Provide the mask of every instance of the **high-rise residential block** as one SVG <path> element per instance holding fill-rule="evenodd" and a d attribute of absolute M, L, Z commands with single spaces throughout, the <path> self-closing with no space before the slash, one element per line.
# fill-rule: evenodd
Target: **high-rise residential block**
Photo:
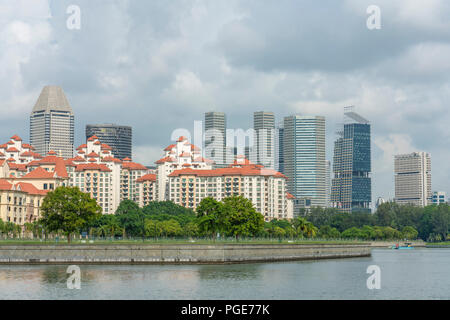
<path fill-rule="evenodd" d="M 65 158 L 70 158 L 73 156 L 74 142 L 74 113 L 62 89 L 57 86 L 45 86 L 42 91 L 32 111 L 30 118 L 30 141 L 38 154 L 46 155 L 49 151 L 53 150 L 59 155 Z"/>
<path fill-rule="evenodd" d="M 273 112 L 258 111 L 254 113 L 254 128 L 253 147 L 252 154 L 255 159 L 250 159 L 253 161 L 268 168 L 273 169 L 275 168 L 275 116 Z"/>
<path fill-rule="evenodd" d="M 332 182 L 331 200 L 333 206 L 339 209 L 343 212 L 352 212 L 356 211 L 367 212 L 371 213 L 371 179 L 370 175 L 371 169 L 371 144 L 370 140 L 371 132 L 370 122 L 353 111 L 353 108 L 347 108 L 344 117 L 345 122 L 342 130 L 338 132 L 339 136 L 335 142 L 334 149 L 333 167 L 334 175 Z"/>
<path fill-rule="evenodd" d="M 228 162 L 226 158 L 227 153 L 226 144 L 226 117 L 225 113 L 221 112 L 206 112 L 205 115 L 205 121 L 204 125 L 205 135 L 205 157 L 209 158 L 215 162 L 215 166 L 220 167 L 224 167 Z"/>
<path fill-rule="evenodd" d="M 126 158 L 132 158 L 132 127 L 113 124 L 98 124 L 94 125 L 86 125 L 86 140 L 93 136 L 97 136 L 99 140 L 103 143 L 108 144 L 112 149 L 112 154 L 117 158 L 122 160 Z"/>
<path fill-rule="evenodd" d="M 294 202 L 294 215 L 298 215 L 300 208 L 309 208 L 315 206 L 326 207 L 326 170 L 325 147 L 325 118 L 321 116 L 307 116 L 293 115 L 284 118 L 284 173 L 288 178 L 287 182 L 288 190 L 296 199 Z"/>
<path fill-rule="evenodd" d="M 394 162 L 395 186 L 395 201 L 400 204 L 411 204 L 419 206 L 425 206 L 431 203 L 432 198 L 431 179 L 431 157 L 429 153 L 423 152 L 414 152 L 409 154 L 396 155 Z"/>

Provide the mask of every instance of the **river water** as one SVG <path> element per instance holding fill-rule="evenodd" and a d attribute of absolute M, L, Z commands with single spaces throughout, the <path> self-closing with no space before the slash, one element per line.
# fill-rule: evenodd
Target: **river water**
<path fill-rule="evenodd" d="M 450 299 L 450 249 L 425 249 L 403 250 L 374 249 L 371 257 L 346 259 L 274 263 L 219 265 L 80 265 L 81 273 L 81 289 L 68 289 L 67 280 L 70 275 L 66 272 L 68 266 L 60 265 L 11 266 L 0 266 L 0 299 L 215 299 L 245 299 L 374 299 Z M 380 267 L 381 289 L 368 290 L 366 282 L 369 276 L 366 269 L 373 264 Z"/>

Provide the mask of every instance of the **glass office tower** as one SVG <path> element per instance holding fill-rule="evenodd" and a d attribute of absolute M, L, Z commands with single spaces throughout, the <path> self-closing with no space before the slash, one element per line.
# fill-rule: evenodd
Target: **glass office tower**
<path fill-rule="evenodd" d="M 371 171 L 371 127 L 369 121 L 365 119 L 353 111 L 353 108 L 347 108 L 344 117 L 345 121 L 343 129 L 338 133 L 339 137 L 335 142 L 333 164 L 334 177 L 332 181 L 332 193 L 331 197 L 332 205 L 343 212 L 371 212 L 371 179 L 370 175 Z"/>

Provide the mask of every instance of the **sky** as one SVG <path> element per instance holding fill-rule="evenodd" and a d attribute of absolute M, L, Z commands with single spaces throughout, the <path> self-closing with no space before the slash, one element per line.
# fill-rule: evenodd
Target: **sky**
<path fill-rule="evenodd" d="M 374 201 L 380 196 L 388 199 L 394 196 L 393 158 L 395 154 L 424 151 L 432 154 L 432 189 L 450 192 L 450 116 L 448 112 L 450 97 L 450 2 L 446 0 L 321 0 L 213 0 L 101 0 L 0 0 L 0 141 L 7 141 L 14 133 L 29 141 L 29 115 L 44 85 L 58 85 L 63 88 L 75 114 L 75 141 L 77 146 L 85 141 L 85 124 L 114 123 L 133 126 L 133 159 L 150 166 L 163 155 L 162 149 L 171 143 L 172 134 L 178 127 L 192 130 L 195 120 L 202 120 L 206 111 L 226 112 L 228 128 L 251 129 L 254 111 L 274 111 L 278 123 L 286 116 L 294 114 L 326 116 L 327 159 L 331 160 L 336 132 L 343 120 L 344 107 L 351 105 L 372 124 L 372 196 Z M 380 7 L 381 29 L 369 29 L 367 9 L 371 4 Z M 72 18 L 71 4 L 80 8 L 80 29 L 67 28 L 67 21 Z"/>

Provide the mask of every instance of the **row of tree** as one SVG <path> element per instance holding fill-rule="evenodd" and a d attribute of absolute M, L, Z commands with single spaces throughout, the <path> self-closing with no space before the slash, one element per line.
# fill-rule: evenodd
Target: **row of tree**
<path fill-rule="evenodd" d="M 417 231 L 417 237 L 425 241 L 444 241 L 449 237 L 450 217 L 450 206 L 446 204 L 434 205 L 423 207 L 419 207 L 411 205 L 400 205 L 393 202 L 381 204 L 374 214 L 370 214 L 358 212 L 352 213 L 339 213 L 335 208 L 314 208 L 305 214 L 305 218 L 320 229 L 325 226 L 329 226 L 335 229 L 341 233 L 349 229 L 356 228 L 361 229 L 365 226 L 376 227 L 381 227 L 390 228 L 396 230 L 402 234 L 407 226 Z"/>
<path fill-rule="evenodd" d="M 270 222 L 264 222 L 264 217 L 255 209 L 250 200 L 240 196 L 229 197 L 221 201 L 210 198 L 203 199 L 195 212 L 169 201 L 153 202 L 141 209 L 135 202 L 128 200 L 122 201 L 114 215 L 103 215 L 95 200 L 75 187 L 60 187 L 48 193 L 41 206 L 42 217 L 38 222 L 25 224 L 24 230 L 37 236 L 52 234 L 65 234 L 70 242 L 71 235 L 85 232 L 92 236 L 111 237 L 233 237 L 311 238 L 354 238 L 370 240 L 407 239 L 419 238 L 429 241 L 447 240 L 450 223 L 450 205 L 429 206 L 424 208 L 412 206 L 402 206 L 395 203 L 386 203 L 380 206 L 375 214 L 359 213 L 341 213 L 332 208 L 313 208 L 302 216 L 290 221 L 286 220 L 274 220 Z M 23 232 L 22 228 L 10 222 L 0 221 L 0 232 L 9 236 L 15 236 Z"/>

